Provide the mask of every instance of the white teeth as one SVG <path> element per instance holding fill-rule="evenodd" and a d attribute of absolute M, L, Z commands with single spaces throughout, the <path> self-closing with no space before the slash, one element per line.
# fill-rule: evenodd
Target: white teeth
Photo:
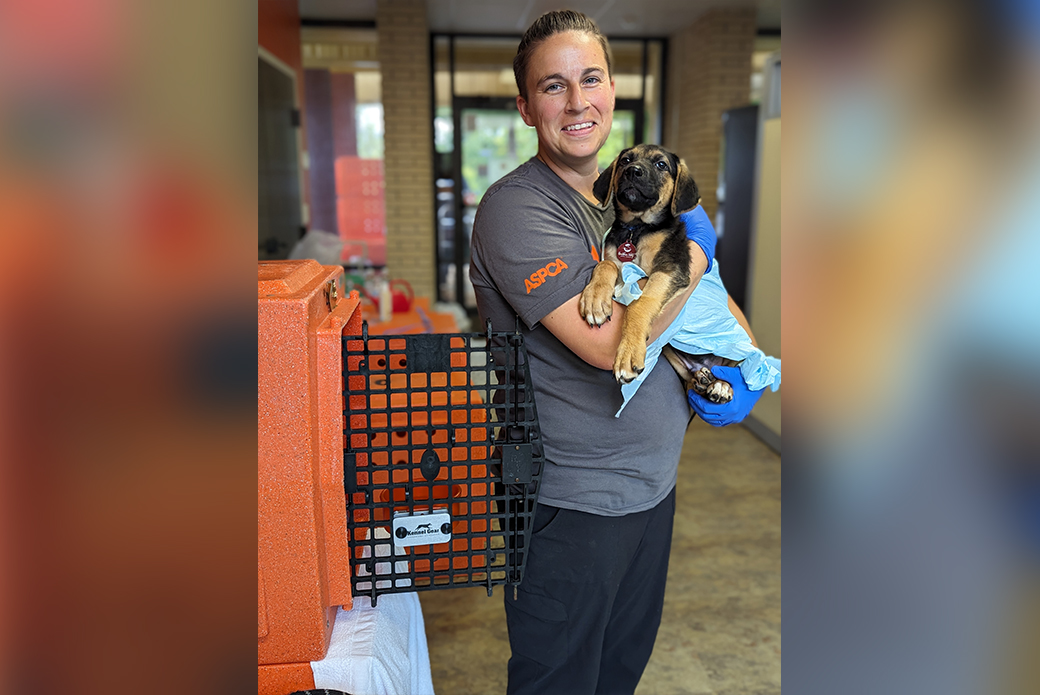
<path fill-rule="evenodd" d="M 591 128 L 593 125 L 592 121 L 584 123 L 568 126 L 564 128 L 564 130 L 573 131 Z"/>

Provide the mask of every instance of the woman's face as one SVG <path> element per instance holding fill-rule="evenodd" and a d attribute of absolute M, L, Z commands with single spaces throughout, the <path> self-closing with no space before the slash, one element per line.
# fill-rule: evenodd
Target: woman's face
<path fill-rule="evenodd" d="M 610 133 L 614 103 L 614 83 L 608 74 L 606 58 L 598 40 L 589 34 L 571 31 L 557 34 L 540 43 L 531 56 L 526 77 L 528 98 L 517 97 L 518 108 L 526 124 L 536 128 L 539 140 L 539 153 L 559 165 L 574 169 L 595 165 L 596 156 Z"/>

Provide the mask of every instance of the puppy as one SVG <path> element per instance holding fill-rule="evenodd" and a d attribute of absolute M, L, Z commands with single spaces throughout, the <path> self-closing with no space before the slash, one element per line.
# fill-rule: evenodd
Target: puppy
<path fill-rule="evenodd" d="M 621 340 L 614 361 L 614 376 L 621 383 L 629 383 L 643 371 L 651 324 L 661 313 L 666 304 L 690 285 L 690 253 L 684 225 L 677 216 L 693 208 L 701 201 L 697 187 L 685 164 L 674 154 L 658 146 L 643 144 L 622 151 L 612 165 L 603 172 L 595 184 L 593 192 L 602 203 L 613 199 L 616 217 L 603 243 L 603 260 L 595 266 L 591 279 L 580 297 L 579 308 L 582 317 L 591 325 L 601 325 L 611 318 L 615 288 L 621 284 L 621 267 L 624 262 L 634 262 L 647 274 L 648 279 L 640 297 L 629 305 L 624 315 Z M 717 404 L 732 400 L 732 387 L 726 382 L 716 379 L 709 369 L 716 365 L 736 366 L 737 362 L 712 355 L 689 355 L 666 345 L 662 352 L 687 386 Z"/>

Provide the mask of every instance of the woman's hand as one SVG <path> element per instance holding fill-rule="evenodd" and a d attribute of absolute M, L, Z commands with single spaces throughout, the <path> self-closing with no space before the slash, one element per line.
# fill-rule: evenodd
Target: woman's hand
<path fill-rule="evenodd" d="M 733 398 L 728 403 L 722 404 L 713 403 L 692 390 L 688 390 L 688 400 L 691 407 L 702 419 L 714 426 L 718 427 L 741 422 L 746 418 L 763 393 L 765 389 L 754 391 L 749 390 L 738 367 L 714 366 L 711 371 L 716 378 L 730 383 L 733 390 Z"/>

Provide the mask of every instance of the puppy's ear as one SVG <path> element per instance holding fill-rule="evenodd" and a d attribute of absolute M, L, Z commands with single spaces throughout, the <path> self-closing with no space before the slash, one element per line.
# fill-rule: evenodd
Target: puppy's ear
<path fill-rule="evenodd" d="M 674 216 L 692 209 L 700 202 L 699 192 L 693 178 L 685 164 L 681 159 L 677 159 L 677 172 L 671 206 L 671 211 Z"/>
<path fill-rule="evenodd" d="M 618 159 L 616 158 L 599 176 L 593 187 L 593 193 L 601 204 L 605 205 L 611 202 L 611 197 L 613 190 L 613 179 Z"/>

